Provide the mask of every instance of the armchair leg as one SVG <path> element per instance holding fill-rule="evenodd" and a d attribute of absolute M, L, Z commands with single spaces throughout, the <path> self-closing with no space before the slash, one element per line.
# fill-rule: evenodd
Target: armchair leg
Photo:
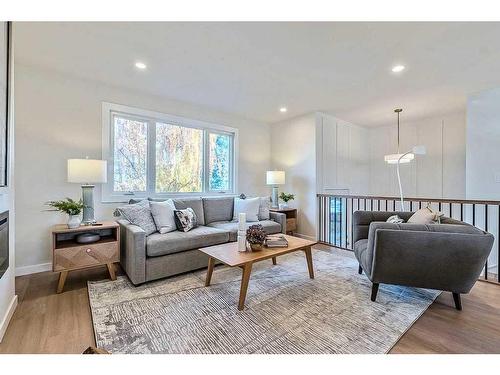
<path fill-rule="evenodd" d="M 358 274 L 362 274 L 363 269 L 362 269 L 361 265 L 359 265 L 358 272 Z"/>
<path fill-rule="evenodd" d="M 377 295 L 379 287 L 379 283 L 373 283 L 372 286 L 371 301 L 375 302 L 376 300 Z"/>
<path fill-rule="evenodd" d="M 456 309 L 460 311 L 462 310 L 461 297 L 459 293 L 452 293 Z"/>

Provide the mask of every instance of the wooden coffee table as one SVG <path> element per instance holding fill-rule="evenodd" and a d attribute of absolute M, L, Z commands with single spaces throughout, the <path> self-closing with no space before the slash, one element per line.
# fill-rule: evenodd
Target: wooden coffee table
<path fill-rule="evenodd" d="M 198 249 L 209 256 L 208 267 L 205 284 L 205 286 L 209 286 L 211 281 L 215 261 L 217 260 L 231 267 L 239 267 L 243 269 L 238 309 L 243 310 L 253 263 L 269 259 L 272 259 L 273 264 L 276 265 L 276 257 L 295 251 L 304 251 L 306 258 L 310 278 L 314 279 L 314 274 L 311 247 L 317 243 L 317 242 L 286 235 L 288 242 L 288 247 L 284 248 L 264 248 L 260 251 L 250 252 L 238 252 L 237 246 L 237 242 L 225 243 L 226 244 L 212 246 Z"/>

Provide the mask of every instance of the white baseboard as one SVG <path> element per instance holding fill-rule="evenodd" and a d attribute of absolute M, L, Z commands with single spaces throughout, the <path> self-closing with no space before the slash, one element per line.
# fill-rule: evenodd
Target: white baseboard
<path fill-rule="evenodd" d="M 13 315 L 18 303 L 18 299 L 17 295 L 14 295 L 9 306 L 5 315 L 0 322 L 0 344 L 6 331 L 9 323 Z"/>
<path fill-rule="evenodd" d="M 52 263 L 48 262 L 50 263 L 45 263 L 28 266 L 18 267 L 16 267 L 15 272 L 15 277 L 20 276 L 37 273 L 42 272 L 51 271 L 52 269 Z"/>
<path fill-rule="evenodd" d="M 294 236 L 301 238 L 307 239 L 309 240 L 316 241 L 316 237 L 315 236 L 311 236 L 299 233 L 295 233 L 294 231 Z"/>

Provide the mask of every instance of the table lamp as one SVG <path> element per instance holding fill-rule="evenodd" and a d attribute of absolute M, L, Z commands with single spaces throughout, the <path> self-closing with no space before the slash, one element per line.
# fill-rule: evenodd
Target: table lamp
<path fill-rule="evenodd" d="M 94 216 L 94 202 L 93 197 L 94 183 L 107 183 L 107 161 L 101 160 L 90 159 L 68 159 L 67 164 L 67 176 L 68 182 L 73 183 L 81 183 L 84 208 L 83 209 L 83 225 L 91 225 L 96 223 Z"/>
<path fill-rule="evenodd" d="M 278 186 L 276 185 L 281 185 L 285 184 L 285 172 L 283 171 L 267 171 L 266 174 L 266 179 L 267 185 L 271 185 L 273 186 L 272 195 L 272 208 L 278 208 Z"/>

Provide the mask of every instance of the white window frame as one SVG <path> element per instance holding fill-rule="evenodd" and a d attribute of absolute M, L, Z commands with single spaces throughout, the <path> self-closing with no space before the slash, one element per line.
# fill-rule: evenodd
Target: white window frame
<path fill-rule="evenodd" d="M 102 102 L 102 159 L 107 161 L 107 183 L 102 185 L 102 203 L 115 203 L 127 202 L 133 198 L 139 199 L 148 197 L 159 198 L 205 196 L 228 195 L 237 193 L 238 169 L 238 129 L 222 125 L 138 108 L 107 102 Z M 202 192 L 196 192 L 156 193 L 155 184 L 156 155 L 155 151 L 156 137 L 156 122 L 162 122 L 175 125 L 203 130 L 203 153 Z M 147 122 L 148 131 L 147 148 L 147 179 L 145 192 L 114 192 L 114 123 L 113 118 L 114 114 Z M 232 136 L 230 155 L 230 189 L 225 191 L 215 190 L 209 190 L 209 162 L 208 158 L 209 146 L 209 135 L 214 133 Z"/>

